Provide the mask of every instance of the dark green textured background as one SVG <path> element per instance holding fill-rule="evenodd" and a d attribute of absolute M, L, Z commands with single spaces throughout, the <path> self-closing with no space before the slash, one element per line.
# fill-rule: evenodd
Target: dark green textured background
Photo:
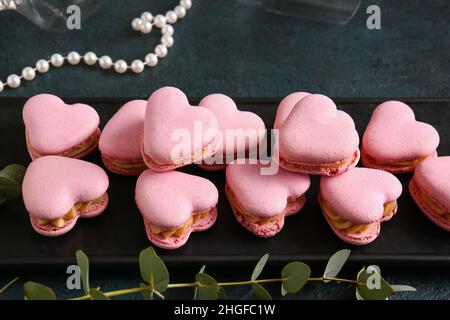
<path fill-rule="evenodd" d="M 197 0 L 186 18 L 175 25 L 175 46 L 159 66 L 138 76 L 130 74 L 121 76 L 92 67 L 68 67 L 54 70 L 15 90 L 4 90 L 3 96 L 25 96 L 46 91 L 65 96 L 122 96 L 127 97 L 146 96 L 162 85 L 176 85 L 192 96 L 203 96 L 211 92 L 221 92 L 238 97 L 284 96 L 295 90 L 318 92 L 333 96 L 449 96 L 450 64 L 449 54 L 450 50 L 450 7 L 447 0 L 421 1 L 400 0 L 394 1 L 364 1 L 355 19 L 344 27 L 333 26 L 277 16 L 241 4 L 233 0 Z M 108 0 L 103 8 L 90 20 L 83 24 L 81 31 L 69 31 L 59 34 L 52 34 L 38 29 L 14 13 L 2 13 L 0 19 L 2 30 L 0 34 L 0 79 L 6 80 L 8 74 L 21 72 L 22 68 L 56 52 L 66 53 L 72 50 L 82 53 L 93 49 L 98 55 L 109 54 L 115 59 L 125 58 L 129 61 L 140 58 L 153 49 L 160 36 L 156 28 L 149 36 L 131 31 L 130 21 L 146 9 L 154 13 L 165 12 L 175 4 L 176 0 L 130 1 Z M 382 10 L 382 30 L 367 30 L 365 22 L 367 4 L 379 4 Z"/>
<path fill-rule="evenodd" d="M 450 6 L 448 1 L 364 1 L 356 17 L 345 28 L 272 15 L 251 7 L 244 6 L 233 0 L 196 0 L 188 16 L 175 25 L 175 46 L 169 50 L 169 55 L 155 68 L 138 75 L 120 75 L 95 68 L 83 66 L 54 69 L 17 89 L 5 89 L 0 96 L 30 96 L 38 93 L 47 92 L 67 97 L 146 97 L 155 89 L 165 85 L 173 85 L 179 87 L 192 97 L 201 97 L 212 92 L 221 92 L 236 97 L 281 97 L 298 90 L 316 92 L 342 97 L 448 97 L 450 81 Z M 21 69 L 55 52 L 66 53 L 73 50 L 83 53 L 91 49 L 99 55 L 108 54 L 114 59 L 123 58 L 130 60 L 143 57 L 155 47 L 160 35 L 156 29 L 148 36 L 132 32 L 129 22 L 146 9 L 154 13 L 164 12 L 173 7 L 176 1 L 129 1 L 109 0 L 98 13 L 82 25 L 82 30 L 51 33 L 40 30 L 14 12 L 0 13 L 0 77 L 4 82 L 9 73 L 20 73 Z M 450 271 L 437 269 L 421 270 L 408 266 L 403 269 L 383 270 L 383 274 L 394 284 L 408 284 L 416 287 L 419 292 L 396 295 L 395 299 L 450 299 Z M 0 284 L 17 275 L 23 278 L 5 294 L 7 298 L 22 298 L 21 285 L 27 279 L 49 283 L 63 298 L 76 294 L 65 289 L 65 270 L 57 270 L 50 274 L 45 270 L 4 271 L 0 272 Z M 117 271 L 103 272 L 93 266 L 92 283 L 101 286 L 103 291 L 134 286 L 139 282 L 138 270 L 123 272 Z M 354 297 L 354 287 L 342 284 L 309 285 L 299 294 L 289 297 L 304 299 L 345 299 Z M 365 10 L 369 4 L 378 4 L 382 11 L 382 30 L 370 31 L 365 27 Z M 243 270 L 209 269 L 209 273 L 221 280 L 244 280 L 250 275 L 253 265 Z M 190 281 L 197 270 L 177 270 L 173 272 L 174 281 Z M 234 298 L 250 298 L 247 288 L 228 289 L 229 295 Z M 169 298 L 190 297 L 192 292 L 185 290 L 171 290 Z M 345 276 L 353 277 L 358 270 L 350 268 Z M 278 271 L 271 269 L 266 273 L 276 275 Z M 319 275 L 321 270 L 313 269 L 313 275 Z M 271 292 L 279 292 L 279 287 L 273 287 Z"/>

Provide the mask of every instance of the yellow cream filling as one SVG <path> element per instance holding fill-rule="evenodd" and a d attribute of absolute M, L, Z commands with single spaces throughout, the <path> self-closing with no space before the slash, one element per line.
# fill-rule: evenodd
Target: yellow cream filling
<path fill-rule="evenodd" d="M 96 131 L 85 141 L 77 148 L 69 151 L 70 152 L 64 153 L 63 152 L 63 156 L 73 158 L 87 150 L 97 143 L 99 136 L 97 131 Z M 26 140 L 27 144 L 31 147 L 31 151 L 36 158 L 41 157 L 45 155 L 39 153 L 35 150 L 32 147 L 29 138 L 28 132 L 27 131 L 25 132 Z"/>
<path fill-rule="evenodd" d="M 325 167 L 335 169 L 337 169 L 346 165 L 353 159 L 353 154 L 351 157 L 336 162 L 330 163 L 317 164 L 305 163 L 297 162 L 284 158 L 282 160 L 289 165 L 297 167 L 301 167 L 301 168 L 306 170 L 320 168 Z"/>
<path fill-rule="evenodd" d="M 114 162 L 114 166 L 120 168 L 128 169 L 141 168 L 146 168 L 146 167 L 145 163 L 128 163 L 119 161 L 115 161 L 117 162 Z"/>
<path fill-rule="evenodd" d="M 377 161 L 373 158 L 369 156 L 367 156 L 371 159 L 369 160 L 375 164 L 381 165 L 394 166 L 394 167 L 399 166 L 411 166 L 415 167 L 421 162 L 427 159 L 430 156 L 425 156 L 420 158 L 407 160 L 395 161 Z"/>
<path fill-rule="evenodd" d="M 38 225 L 50 224 L 56 227 L 60 228 L 64 226 L 65 222 L 74 218 L 78 215 L 79 212 L 82 212 L 90 205 L 101 203 L 103 199 L 103 196 L 102 196 L 92 201 L 76 203 L 65 215 L 56 219 L 52 220 L 46 220 L 38 218 L 37 217 L 37 221 Z"/>
<path fill-rule="evenodd" d="M 151 158 L 151 157 L 146 154 L 144 149 L 144 154 L 147 158 L 145 159 L 147 159 L 159 166 L 170 166 L 174 164 L 177 165 L 187 165 L 197 161 L 203 159 L 211 157 L 211 154 L 213 150 L 215 150 L 217 144 L 215 140 L 209 144 L 201 149 L 196 151 L 191 155 L 181 159 L 179 159 L 172 163 L 163 163 Z"/>
<path fill-rule="evenodd" d="M 262 218 L 256 217 L 252 215 L 248 212 L 240 207 L 232 194 L 230 194 L 229 199 L 230 203 L 233 207 L 238 209 L 238 213 L 247 221 L 251 223 L 257 223 L 258 225 L 262 225 L 273 222 L 279 220 L 283 217 L 283 214 L 281 213 L 277 215 L 273 216 L 269 218 Z M 301 198 L 301 196 L 297 197 L 289 197 L 288 200 L 288 206 L 292 205 L 293 204 Z"/>
<path fill-rule="evenodd" d="M 362 233 L 368 230 L 371 224 L 352 224 L 352 222 L 345 220 L 341 217 L 339 215 L 327 202 L 321 199 L 321 205 L 324 212 L 330 220 L 333 225 L 336 229 L 345 231 L 348 234 L 353 234 Z M 384 204 L 384 209 L 383 218 L 389 214 L 396 208 L 397 204 L 396 200 L 395 200 L 388 203 Z"/>
<path fill-rule="evenodd" d="M 416 189 L 418 192 L 419 196 L 426 206 L 428 206 L 432 211 L 438 215 L 443 216 L 449 220 L 450 220 L 450 213 L 447 212 L 445 208 L 436 201 L 430 197 L 424 192 L 422 190 L 416 183 L 415 185 Z"/>
<path fill-rule="evenodd" d="M 185 232 L 187 230 L 194 224 L 196 223 L 202 218 L 206 217 L 210 212 L 210 210 L 206 210 L 198 213 L 192 216 L 182 227 L 175 229 L 171 229 L 165 230 L 151 224 L 149 224 L 150 229 L 152 234 L 159 235 L 160 235 L 165 239 L 166 239 L 172 236 L 179 237 L 181 237 Z"/>
<path fill-rule="evenodd" d="M 89 137 L 84 143 L 77 148 L 70 151 L 68 153 L 64 154 L 64 156 L 72 158 L 82 153 L 90 148 L 97 143 L 98 137 L 97 133 L 95 133 Z"/>

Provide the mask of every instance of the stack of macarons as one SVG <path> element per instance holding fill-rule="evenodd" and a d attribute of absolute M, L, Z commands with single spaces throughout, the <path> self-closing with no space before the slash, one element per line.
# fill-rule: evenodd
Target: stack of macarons
<path fill-rule="evenodd" d="M 162 248 L 173 249 L 182 246 L 187 240 L 191 232 L 207 230 L 215 223 L 217 216 L 218 189 L 209 180 L 173 170 L 194 163 L 208 170 L 225 169 L 227 162 L 233 161 L 227 157 L 225 150 L 230 151 L 236 157 L 243 153 L 247 155 L 251 150 L 258 149 L 265 136 L 265 124 L 255 113 L 239 111 L 232 99 L 222 94 L 213 94 L 204 98 L 197 107 L 190 105 L 186 96 L 181 90 L 173 87 L 164 87 L 154 92 L 148 100 L 134 100 L 124 104 L 100 131 L 98 114 L 93 108 L 85 104 L 67 105 L 59 98 L 49 94 L 36 95 L 26 102 L 23 110 L 27 147 L 33 161 L 26 173 L 23 186 L 24 201 L 33 227 L 38 233 L 48 236 L 59 236 L 71 230 L 79 217 L 92 217 L 104 211 L 107 205 L 108 177 L 103 169 L 94 164 L 78 159 L 88 155 L 98 147 L 105 167 L 112 173 L 131 176 L 138 176 L 135 199 L 142 216 L 149 240 Z M 258 133 L 255 139 L 249 140 L 242 145 L 234 144 L 233 137 L 227 138 L 226 133 L 228 129 L 248 130 L 253 129 Z M 193 137 L 200 132 L 200 140 L 181 144 L 177 139 Z M 217 159 L 209 161 L 217 153 Z"/>
<path fill-rule="evenodd" d="M 322 176 L 320 182 L 319 203 L 326 221 L 339 238 L 351 244 L 359 245 L 370 243 L 380 234 L 380 223 L 391 219 L 397 211 L 397 200 L 402 192 L 402 184 L 393 174 L 415 172 L 409 187 L 411 194 L 427 217 L 441 227 L 449 231 L 450 203 L 450 187 L 445 175 L 437 173 L 450 166 L 450 161 L 444 157 L 438 159 L 436 150 L 439 144 L 439 133 L 430 125 L 416 120 L 413 110 L 404 103 L 397 101 L 388 101 L 376 106 L 362 139 L 361 155 L 364 168 L 354 168 L 359 160 L 359 138 L 352 119 L 349 115 L 337 109 L 333 101 L 323 95 L 295 92 L 282 100 L 278 108 L 274 126 L 278 131 L 274 151 L 282 168 L 288 171 Z"/>
<path fill-rule="evenodd" d="M 409 188 L 414 199 L 429 219 L 446 230 L 450 230 L 450 180 L 440 173 L 450 166 L 450 157 L 437 157 L 439 135 L 431 125 L 416 121 L 412 108 L 398 101 L 385 102 L 375 109 L 363 137 L 360 151 L 360 140 L 352 118 L 325 95 L 296 92 L 283 99 L 278 107 L 274 125 L 276 139 L 271 160 L 267 163 L 257 157 L 264 147 L 266 128 L 261 118 L 256 114 L 239 110 L 232 99 L 222 94 L 211 94 L 202 99 L 198 106 L 192 106 L 183 92 L 175 87 L 164 87 L 155 91 L 148 100 L 134 100 L 124 104 L 100 131 L 98 113 L 86 104 L 67 105 L 57 96 L 46 94 L 34 96 L 27 101 L 23 110 L 27 148 L 33 161 L 26 172 L 23 185 L 23 196 L 33 229 L 44 236 L 59 236 L 71 230 L 79 218 L 92 217 L 104 211 L 108 203 L 108 176 L 100 166 L 79 159 L 99 148 L 104 165 L 112 173 L 137 177 L 135 200 L 142 215 L 148 239 L 158 247 L 175 250 L 185 244 L 192 233 L 209 229 L 217 220 L 218 191 L 212 181 L 175 170 L 193 163 L 208 171 L 225 169 L 226 183 L 225 192 L 236 221 L 253 234 L 265 238 L 274 236 L 281 231 L 287 217 L 300 211 L 305 203 L 311 175 L 321 176 L 318 200 L 326 222 L 340 239 L 351 244 L 360 245 L 371 243 L 379 235 L 381 222 L 390 220 L 397 212 L 397 200 L 402 192 L 402 184 L 393 174 L 415 172 Z M 227 134 L 232 130 L 244 133 L 243 143 L 235 143 L 240 138 Z M 355 168 L 361 156 L 364 167 Z M 278 170 L 270 170 L 275 163 Z"/>

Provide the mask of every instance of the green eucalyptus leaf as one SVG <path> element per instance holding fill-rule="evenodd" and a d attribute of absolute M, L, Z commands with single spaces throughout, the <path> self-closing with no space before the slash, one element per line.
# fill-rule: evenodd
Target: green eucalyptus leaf
<path fill-rule="evenodd" d="M 140 282 L 139 287 L 144 288 L 144 291 L 141 292 L 141 294 L 144 300 L 154 300 L 153 294 L 152 290 L 150 290 L 148 289 L 148 285 L 144 284 L 145 283 L 141 283 Z"/>
<path fill-rule="evenodd" d="M 100 290 L 96 289 L 90 289 L 89 292 L 89 294 L 93 300 L 112 300 L 102 292 Z"/>
<path fill-rule="evenodd" d="M 286 296 L 288 293 L 284 288 L 282 284 L 281 287 L 281 294 L 282 296 Z"/>
<path fill-rule="evenodd" d="M 291 262 L 283 268 L 281 273 L 282 277 L 287 279 L 282 283 L 282 285 L 287 293 L 295 293 L 301 290 L 308 280 L 310 276 L 311 272 L 309 266 L 301 262 Z"/>
<path fill-rule="evenodd" d="M 262 256 L 256 265 L 252 273 L 251 278 L 253 281 L 257 279 L 261 273 L 267 262 L 269 258 L 269 254 L 266 254 Z"/>
<path fill-rule="evenodd" d="M 24 176 L 26 171 L 26 167 L 23 166 L 18 164 L 11 164 L 6 167 L 0 171 L 0 177 L 2 177 L 7 178 L 19 184 L 22 184 Z"/>
<path fill-rule="evenodd" d="M 194 290 L 194 298 L 192 299 L 197 300 L 198 296 L 198 287 L 195 287 Z M 204 273 L 205 269 L 206 269 L 206 265 L 203 265 L 200 269 L 198 273 L 200 273 L 198 274 Z"/>
<path fill-rule="evenodd" d="M 355 288 L 355 295 L 357 300 L 365 300 L 363 297 L 362 298 L 360 294 L 359 293 L 357 285 Z"/>
<path fill-rule="evenodd" d="M 53 290 L 50 288 L 44 285 L 34 282 L 29 281 L 24 284 L 24 295 L 27 300 L 55 300 L 57 299 L 55 294 Z"/>
<path fill-rule="evenodd" d="M 207 274 L 205 273 L 198 273 L 195 278 L 196 278 L 196 283 L 197 281 L 200 285 L 198 288 L 197 294 L 197 298 L 200 300 L 215 300 L 219 297 L 218 296 L 219 287 L 216 280 Z"/>
<path fill-rule="evenodd" d="M 387 281 L 381 277 L 378 266 L 371 266 L 362 269 L 358 274 L 357 281 L 362 284 L 357 284 L 357 292 L 362 299 L 367 300 L 385 300 L 391 296 L 394 291 Z"/>
<path fill-rule="evenodd" d="M 7 199 L 4 197 L 0 195 L 0 205 L 4 204 L 5 203 Z"/>
<path fill-rule="evenodd" d="M 223 287 L 219 286 L 218 295 L 218 299 L 221 300 L 228 300 L 228 297 Z"/>
<path fill-rule="evenodd" d="M 0 294 L 1 294 L 8 288 L 18 280 L 19 279 L 18 277 L 14 279 L 9 282 L 1 288 L 0 289 Z"/>
<path fill-rule="evenodd" d="M 81 250 L 77 250 L 76 253 L 76 260 L 77 264 L 80 269 L 80 272 L 82 281 L 83 289 L 86 295 L 89 294 L 90 290 L 89 279 L 89 260 L 86 254 Z"/>
<path fill-rule="evenodd" d="M 252 286 L 252 292 L 255 298 L 259 300 L 272 300 L 272 298 L 271 296 L 265 288 L 257 283 L 254 283 L 250 286 Z"/>
<path fill-rule="evenodd" d="M 351 251 L 347 249 L 343 249 L 343 250 L 338 251 L 334 254 L 333 254 L 329 260 L 325 269 L 323 277 L 327 277 L 332 278 L 337 276 L 341 270 L 348 258 L 351 252 Z M 325 279 L 324 282 L 329 282 L 330 280 Z"/>
<path fill-rule="evenodd" d="M 159 257 L 156 253 L 153 247 L 150 247 L 141 251 L 139 258 L 139 262 L 141 275 L 143 280 L 149 284 L 156 290 L 162 293 L 165 292 L 169 283 L 169 273 L 163 261 Z"/>
<path fill-rule="evenodd" d="M 413 292 L 417 291 L 416 288 L 413 287 L 408 285 L 390 285 L 394 292 Z"/>
<path fill-rule="evenodd" d="M 0 171 L 0 194 L 1 196 L 0 203 L 2 203 L 2 199 L 9 199 L 17 198 L 21 193 L 21 185 L 25 174 L 26 168 L 20 165 L 14 164 L 6 167 Z"/>

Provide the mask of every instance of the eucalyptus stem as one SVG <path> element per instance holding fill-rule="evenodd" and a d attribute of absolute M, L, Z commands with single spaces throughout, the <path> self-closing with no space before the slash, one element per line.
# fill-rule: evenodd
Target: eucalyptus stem
<path fill-rule="evenodd" d="M 227 282 L 217 283 L 218 287 L 232 286 L 249 285 L 253 284 L 274 283 L 281 283 L 287 280 L 287 278 L 272 278 L 270 279 L 251 280 L 243 281 Z M 146 287 L 140 287 L 118 290 L 106 292 L 102 292 L 108 297 L 111 297 L 128 294 L 138 293 L 142 292 L 146 290 L 153 290 L 153 293 L 162 299 L 165 297 L 159 292 L 155 290 L 150 286 Z M 328 277 L 317 277 L 315 278 L 308 278 L 308 281 L 321 281 L 328 280 L 338 282 L 343 282 L 350 283 L 358 285 L 364 285 L 364 283 L 359 282 L 356 280 L 340 278 Z M 193 288 L 203 286 L 198 282 L 194 282 L 190 283 L 184 283 L 168 284 L 167 289 L 186 288 Z M 71 300 L 91 300 L 90 294 L 70 299 Z"/>

